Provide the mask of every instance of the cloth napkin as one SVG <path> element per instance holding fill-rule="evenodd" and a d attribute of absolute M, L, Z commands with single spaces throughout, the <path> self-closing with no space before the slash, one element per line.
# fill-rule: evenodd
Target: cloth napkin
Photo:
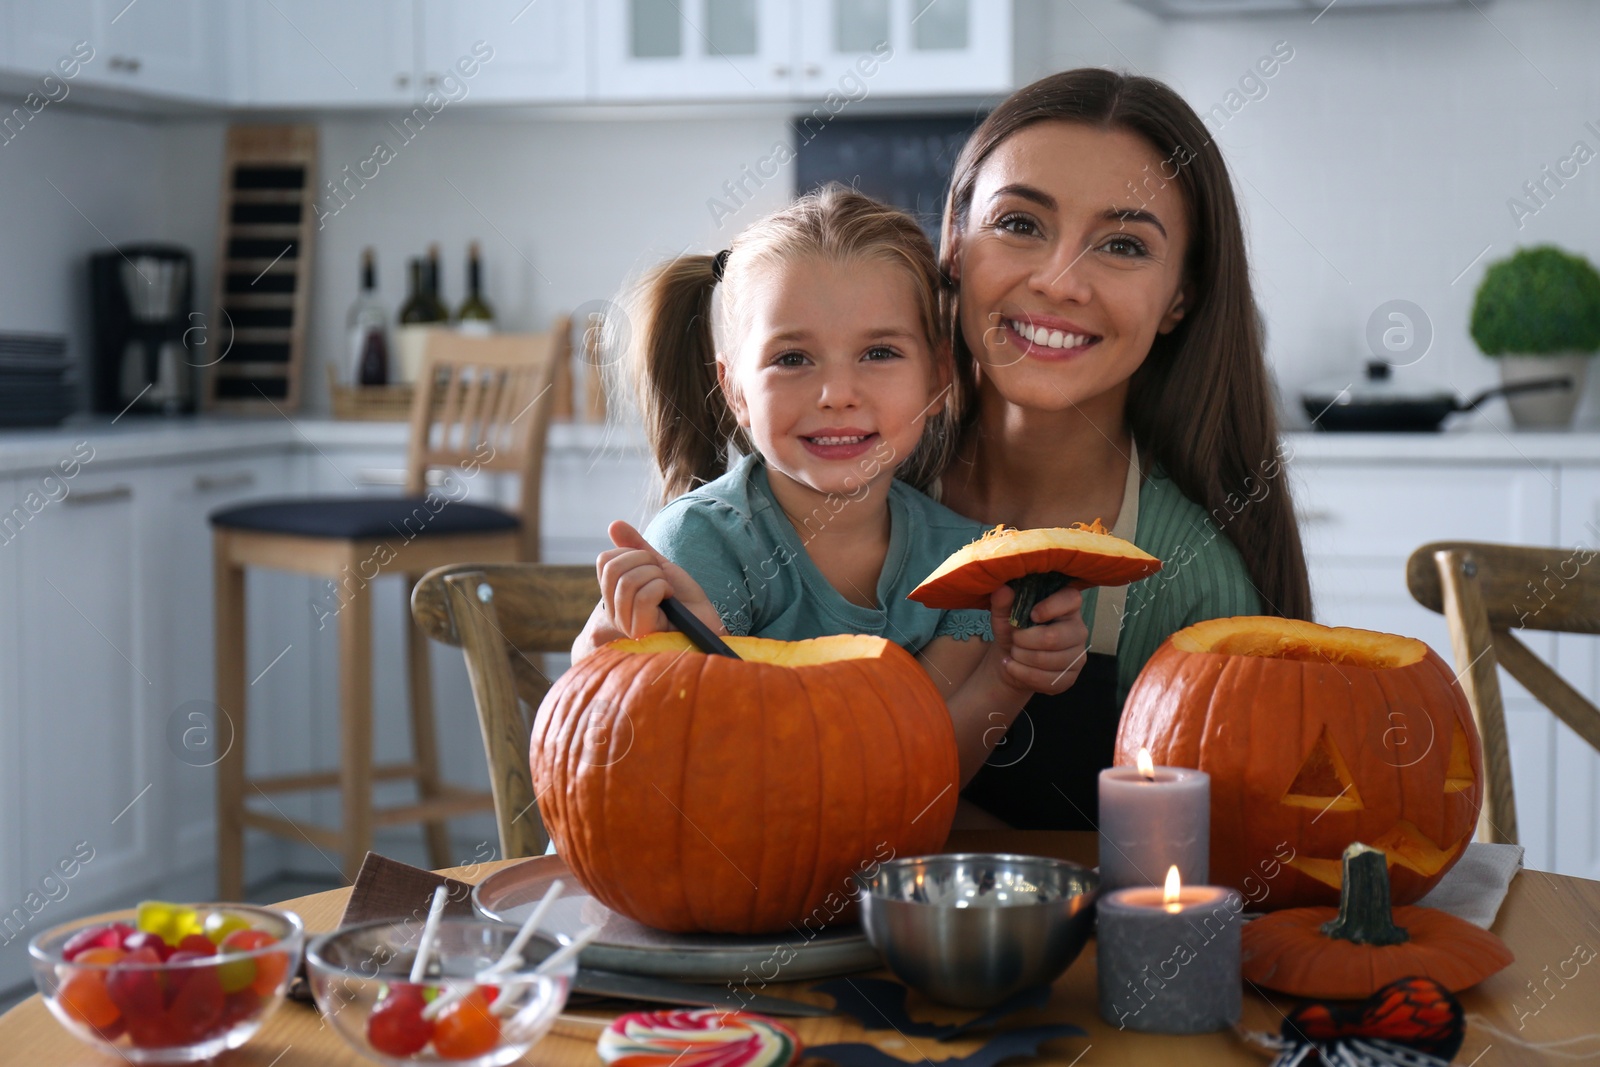
<path fill-rule="evenodd" d="M 378 855 L 369 850 L 359 871 L 340 922 L 340 927 L 382 919 L 398 919 L 414 915 L 419 923 L 427 917 L 435 888 L 443 884 L 448 889 L 443 915 L 471 918 L 475 916 L 471 901 L 472 885 Z M 301 968 L 287 994 L 291 999 L 311 1003 L 313 999 L 302 962 Z"/>
<path fill-rule="evenodd" d="M 1418 901 L 1418 905 L 1440 909 L 1485 929 L 1491 927 L 1512 880 L 1523 865 L 1524 847 L 1519 845 L 1472 842 L 1459 860 L 1433 889 Z"/>

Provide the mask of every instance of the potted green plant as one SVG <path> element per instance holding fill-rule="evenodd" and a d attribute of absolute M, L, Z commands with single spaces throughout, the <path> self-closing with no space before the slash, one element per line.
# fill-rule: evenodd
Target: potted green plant
<path fill-rule="evenodd" d="M 1590 359 L 1600 347 L 1600 274 L 1586 258 L 1548 245 L 1518 250 L 1513 256 L 1492 263 L 1476 293 L 1469 331 L 1482 353 L 1498 360 L 1504 385 L 1540 378 L 1569 377 L 1573 384 L 1570 390 L 1525 393 L 1507 398 L 1518 427 L 1568 427 L 1583 389 Z"/>

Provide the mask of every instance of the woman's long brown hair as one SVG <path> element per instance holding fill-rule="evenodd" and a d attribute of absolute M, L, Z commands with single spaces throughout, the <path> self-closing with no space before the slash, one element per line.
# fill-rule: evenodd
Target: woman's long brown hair
<path fill-rule="evenodd" d="M 1203 508 L 1237 548 L 1268 613 L 1309 620 L 1311 600 L 1307 569 L 1278 440 L 1273 391 L 1263 352 L 1263 326 L 1252 295 L 1239 212 L 1225 162 L 1202 121 L 1176 93 L 1157 80 L 1088 67 L 1048 76 L 1014 93 L 991 112 L 967 142 L 955 165 L 943 221 L 941 267 L 950 274 L 957 239 L 965 229 L 979 170 L 997 146 L 1019 130 L 1039 122 L 1066 121 L 1140 135 L 1163 159 L 1159 174 L 1134 175 L 1134 181 L 1175 182 L 1190 212 L 1191 235 L 1185 263 L 1186 313 L 1175 330 L 1155 338 L 1148 357 L 1131 378 L 1125 417 L 1142 453 L 1158 462 L 1183 494 Z M 956 322 L 953 339 L 963 445 L 977 432 L 977 364 Z"/>

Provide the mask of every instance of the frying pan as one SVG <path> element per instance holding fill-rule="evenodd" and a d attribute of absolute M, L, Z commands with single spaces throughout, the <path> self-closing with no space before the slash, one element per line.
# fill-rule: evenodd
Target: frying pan
<path fill-rule="evenodd" d="M 1445 419 L 1451 414 L 1476 410 L 1489 399 L 1523 393 L 1574 388 L 1571 377 L 1549 377 L 1500 386 L 1485 390 L 1462 402 L 1455 394 L 1441 390 L 1407 390 L 1392 385 L 1389 380 L 1390 365 L 1376 360 L 1367 365 L 1365 382 L 1343 386 L 1325 382 L 1307 389 L 1301 397 L 1304 410 L 1317 429 L 1329 431 L 1402 432 L 1431 432 L 1440 430 Z"/>

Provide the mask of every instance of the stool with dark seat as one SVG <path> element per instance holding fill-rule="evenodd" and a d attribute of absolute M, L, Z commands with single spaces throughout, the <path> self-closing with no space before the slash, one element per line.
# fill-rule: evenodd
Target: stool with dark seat
<path fill-rule="evenodd" d="M 243 837 L 247 826 L 338 851 L 347 877 L 354 879 L 378 825 L 424 822 L 431 866 L 450 865 L 446 819 L 493 808 L 492 793 L 463 790 L 440 781 L 427 642 L 407 611 L 406 630 L 413 761 L 389 766 L 373 766 L 371 581 L 382 575 L 404 576 L 409 590 L 419 575 L 444 564 L 466 561 L 500 562 L 538 561 L 540 477 L 556 367 L 566 356 L 569 322 L 561 318 L 550 334 L 474 338 L 441 331 L 432 336 L 412 406 L 406 493 L 404 497 L 336 497 L 269 500 L 229 507 L 212 514 L 215 578 L 216 704 L 233 725 L 234 742 L 218 764 L 218 899 L 239 899 L 243 891 Z M 339 770 L 251 780 L 246 777 L 245 568 L 251 565 L 314 575 L 337 583 L 335 619 L 339 632 L 341 748 Z M 328 788 L 341 792 L 342 819 L 337 830 L 247 808 L 246 796 Z M 520 504 L 514 511 L 462 502 L 428 489 L 431 470 L 468 482 L 481 471 L 517 473 Z M 371 799 L 374 780 L 412 779 L 419 799 L 408 806 L 375 810 Z"/>

